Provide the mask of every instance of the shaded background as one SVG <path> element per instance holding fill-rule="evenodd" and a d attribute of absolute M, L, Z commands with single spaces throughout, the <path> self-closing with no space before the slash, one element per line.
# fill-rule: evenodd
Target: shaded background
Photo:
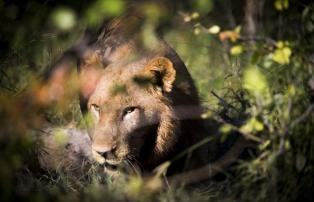
<path fill-rule="evenodd" d="M 0 21 L 0 152 L 1 156 L 0 173 L 0 201 L 22 200 L 39 201 L 84 200 L 93 201 L 116 200 L 205 201 L 211 200 L 228 201 L 281 201 L 312 200 L 314 147 L 313 131 L 314 123 L 313 117 L 314 85 L 313 69 L 314 59 L 313 51 L 314 35 L 314 6 L 311 1 L 283 0 L 241 0 L 149 1 L 106 0 L 86 1 L 8 1 L 1 0 L 0 5 L 1 16 Z M 223 180 L 214 180 L 201 190 L 161 190 L 158 182 L 146 182 L 142 179 L 132 179 L 117 183 L 108 183 L 102 184 L 96 174 L 90 171 L 82 177 L 70 176 L 59 172 L 51 174 L 39 168 L 36 158 L 28 157 L 39 147 L 34 140 L 38 129 L 48 122 L 55 126 L 65 127 L 72 126 L 82 128 L 82 119 L 75 90 L 75 82 L 66 84 L 73 87 L 59 100 L 53 100 L 46 103 L 41 100 L 47 98 L 42 89 L 46 84 L 41 81 L 43 76 L 61 55 L 80 39 L 86 31 L 96 36 L 102 24 L 116 16 L 122 15 L 135 10 L 146 17 L 141 29 L 144 44 L 153 44 L 155 32 L 162 36 L 178 53 L 187 66 L 198 88 L 203 104 L 207 110 L 203 118 L 212 118 L 219 121 L 226 120 L 220 129 L 222 141 L 231 129 L 239 131 L 257 144 L 257 151 L 251 154 L 251 159 L 240 163 L 224 174 Z"/>

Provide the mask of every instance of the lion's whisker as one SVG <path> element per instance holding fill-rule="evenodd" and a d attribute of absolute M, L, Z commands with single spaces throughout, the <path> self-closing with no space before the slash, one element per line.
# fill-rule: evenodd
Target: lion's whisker
<path fill-rule="evenodd" d="M 127 158 L 126 161 L 129 165 L 133 171 L 137 176 L 140 176 L 140 172 L 139 174 L 138 170 L 131 161 Z"/>

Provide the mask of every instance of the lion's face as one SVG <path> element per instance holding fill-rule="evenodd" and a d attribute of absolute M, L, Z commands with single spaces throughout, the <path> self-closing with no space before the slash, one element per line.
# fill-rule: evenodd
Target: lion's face
<path fill-rule="evenodd" d="M 166 94 L 170 92 L 174 81 L 175 71 L 169 59 L 161 57 L 158 57 L 153 59 L 134 62 L 130 64 L 112 64 L 97 72 L 98 78 L 95 87 L 88 100 L 88 108 L 93 121 L 91 133 L 93 158 L 100 164 L 104 166 L 105 172 L 115 174 L 118 170 L 138 167 L 145 167 L 149 162 L 158 161 L 169 149 L 173 143 L 173 134 L 176 129 L 176 122 L 174 114 L 167 98 Z"/>

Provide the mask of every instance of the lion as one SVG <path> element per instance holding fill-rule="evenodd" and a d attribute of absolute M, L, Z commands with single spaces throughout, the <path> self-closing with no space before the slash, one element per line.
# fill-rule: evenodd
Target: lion
<path fill-rule="evenodd" d="M 64 55 L 47 74 L 47 85 L 42 89 L 50 91 L 44 97 L 44 104 L 58 100 L 58 96 L 46 96 L 50 95 L 62 95 L 64 88 L 58 88 L 65 83 L 67 73 L 73 63 L 73 59 L 77 59 L 79 86 L 80 107 L 86 121 L 86 131 L 70 128 L 59 128 L 51 127 L 44 129 L 44 133 L 50 134 L 42 137 L 44 150 L 39 157 L 41 167 L 49 170 L 59 168 L 65 170 L 75 170 L 80 172 L 82 163 L 89 164 L 94 161 L 105 174 L 116 177 L 123 173 L 137 174 L 142 175 L 156 170 L 163 162 L 168 162 L 159 168 L 167 168 L 167 174 L 170 184 L 181 184 L 182 180 L 188 183 L 196 183 L 210 178 L 234 163 L 244 149 L 251 144 L 236 131 L 230 131 L 231 142 L 221 144 L 219 133 L 220 124 L 215 121 L 201 119 L 203 112 L 195 85 L 185 65 L 176 52 L 162 38 L 155 38 L 152 46 L 143 44 L 140 28 L 143 19 L 135 16 L 127 16 L 116 19 L 105 25 L 95 41 L 91 43 L 86 36 L 68 51 Z M 60 137 L 67 140 L 59 144 Z M 207 136 L 210 130 L 212 137 Z"/>
<path fill-rule="evenodd" d="M 85 51 L 79 63 L 80 94 L 82 111 L 90 117 L 87 121 L 92 144 L 91 148 L 93 159 L 100 165 L 104 167 L 104 172 L 113 175 L 130 170 L 139 170 L 143 172 L 150 172 L 164 161 L 172 161 L 167 173 L 168 175 L 189 170 L 204 165 L 207 160 L 208 152 L 204 146 L 196 149 L 188 155 L 173 161 L 179 155 L 203 139 L 204 134 L 201 116 L 202 110 L 195 85 L 184 63 L 172 48 L 163 40 L 158 38 L 158 44 L 153 47 L 145 47 L 141 42 L 139 31 L 134 28 L 142 22 L 140 18 L 133 16 L 128 16 L 115 20 L 105 27 L 94 44 Z"/>

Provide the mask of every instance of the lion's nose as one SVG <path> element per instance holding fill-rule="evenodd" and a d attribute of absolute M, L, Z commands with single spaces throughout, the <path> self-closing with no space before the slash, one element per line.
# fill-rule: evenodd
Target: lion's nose
<path fill-rule="evenodd" d="M 106 159 L 110 159 L 115 157 L 114 152 L 115 154 L 116 147 L 114 146 L 105 150 L 96 150 L 97 153 Z"/>

